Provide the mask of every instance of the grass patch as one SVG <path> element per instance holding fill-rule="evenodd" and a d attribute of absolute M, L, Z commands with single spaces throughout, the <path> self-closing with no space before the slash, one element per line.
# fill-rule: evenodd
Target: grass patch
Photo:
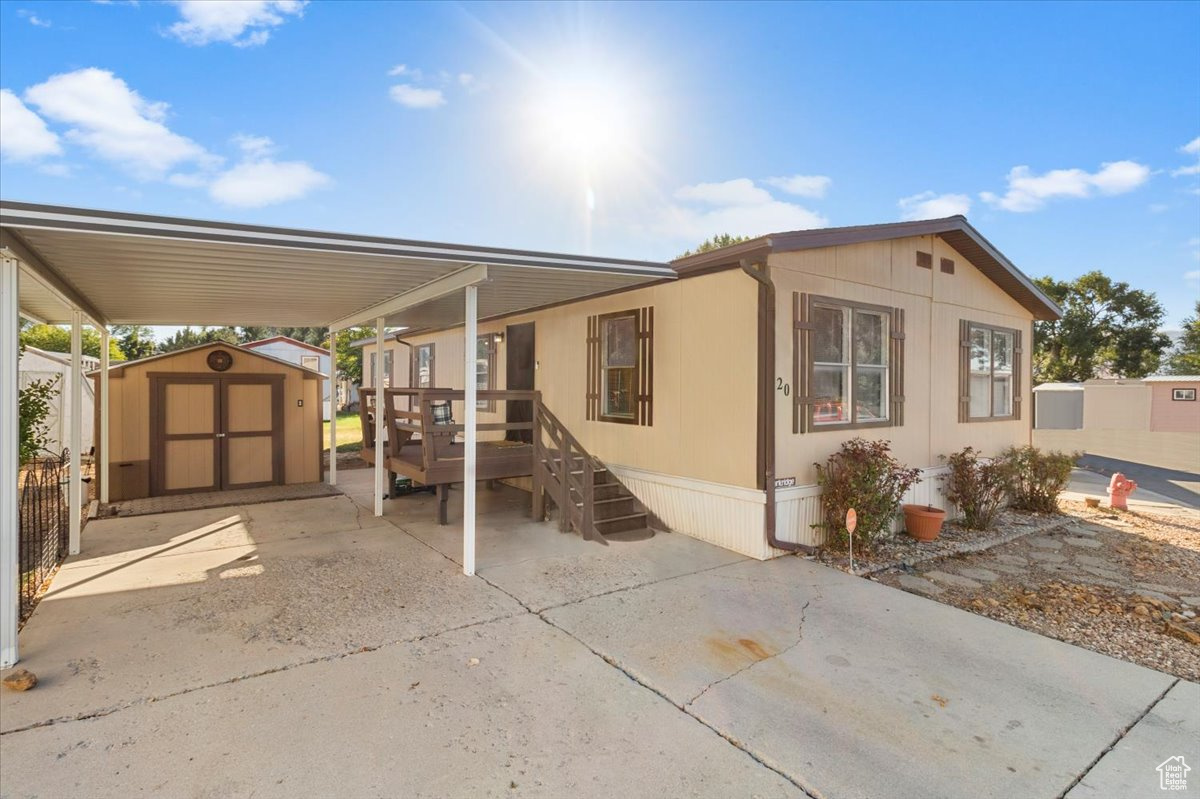
<path fill-rule="evenodd" d="M 336 443 L 338 452 L 356 452 L 361 450 L 362 444 L 361 421 L 358 412 L 342 412 L 337 415 Z M 323 425 L 323 451 L 328 451 L 328 446 L 330 427 L 330 421 L 325 421 Z"/>

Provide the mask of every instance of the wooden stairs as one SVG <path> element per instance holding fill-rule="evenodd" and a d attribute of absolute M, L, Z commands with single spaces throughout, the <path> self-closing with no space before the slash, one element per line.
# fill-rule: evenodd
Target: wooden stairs
<path fill-rule="evenodd" d="M 640 533 L 652 534 L 653 517 L 637 498 L 597 459 L 588 453 L 552 413 L 538 402 L 535 409 L 533 472 L 533 518 L 544 521 L 550 504 L 557 509 L 557 518 L 560 530 L 577 532 L 585 539 L 606 543 L 604 536 L 617 534 L 636 535 Z"/>

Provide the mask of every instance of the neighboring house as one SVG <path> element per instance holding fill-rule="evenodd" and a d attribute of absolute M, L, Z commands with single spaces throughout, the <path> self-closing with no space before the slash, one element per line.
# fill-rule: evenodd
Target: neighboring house
<path fill-rule="evenodd" d="M 243 348 L 257 351 L 275 358 L 317 371 L 326 376 L 329 374 L 329 354 L 328 350 L 285 336 L 280 335 L 240 345 Z M 357 389 L 348 383 L 343 386 L 339 380 L 337 407 L 340 409 L 357 400 Z M 330 419 L 329 396 L 330 386 L 326 384 L 324 390 L 324 404 L 323 415 L 325 420 Z"/>
<path fill-rule="evenodd" d="M 1080 452 L 1195 473 L 1200 469 L 1200 376 L 1154 376 L 1141 379 L 1094 379 L 1081 384 L 1044 384 L 1034 388 L 1036 405 L 1034 441 L 1038 447 Z"/>
<path fill-rule="evenodd" d="M 538 389 L 547 408 L 669 528 L 761 559 L 782 553 L 767 541 L 815 545 L 822 542 L 815 466 L 854 436 L 891 439 L 895 456 L 925 473 L 910 500 L 941 503 L 940 457 L 972 445 L 987 454 L 1031 442 L 1028 347 L 1033 319 L 1057 319 L 1060 310 L 961 216 L 937 220 L 783 233 L 674 261 L 679 278 L 504 317 L 480 320 L 476 370 L 479 388 Z M 386 336 L 383 384 L 463 389 L 462 329 L 424 330 L 415 321 L 407 330 Z M 518 403 L 494 410 L 481 401 L 479 422 L 517 422 Z M 370 337 L 364 359 L 364 386 L 373 386 L 375 366 Z"/>
<path fill-rule="evenodd" d="M 109 367 L 110 451 L 96 453 L 109 464 L 110 498 L 114 501 L 172 494 L 315 482 L 322 480 L 323 427 L 319 405 L 324 379 L 318 372 L 270 356 L 258 349 L 245 350 L 219 341 Z M 91 375 L 98 386 L 100 372 Z"/>
<path fill-rule="evenodd" d="M 58 394 L 51 406 L 51 413 L 47 419 L 48 441 L 46 449 L 50 452 L 59 453 L 66 447 L 69 440 L 68 420 L 70 416 L 71 390 L 71 354 L 46 351 L 32 347 L 26 347 L 19 361 L 19 380 L 21 389 L 38 380 L 54 380 Z M 82 455 L 87 455 L 94 447 L 94 416 L 95 398 L 92 383 L 84 379 L 82 386 Z M 99 367 L 99 359 L 84 354 L 81 358 L 81 367 L 84 373 Z"/>

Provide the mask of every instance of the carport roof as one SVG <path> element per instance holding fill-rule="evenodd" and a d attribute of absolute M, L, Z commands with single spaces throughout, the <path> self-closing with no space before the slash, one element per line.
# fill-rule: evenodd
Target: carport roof
<path fill-rule="evenodd" d="M 487 274 L 478 291 L 479 317 L 499 316 L 677 276 L 673 269 L 662 263 L 495 248 L 106 211 L 0 200 L 0 245 L 22 261 L 21 312 L 49 323 L 67 323 L 73 304 L 98 324 L 192 325 L 347 326 L 364 314 L 387 308 L 380 303 L 462 272 L 462 281 Z M 426 290 L 424 304 L 385 314 L 386 325 L 415 327 L 459 324 L 463 319 L 463 304 L 444 294 Z"/>

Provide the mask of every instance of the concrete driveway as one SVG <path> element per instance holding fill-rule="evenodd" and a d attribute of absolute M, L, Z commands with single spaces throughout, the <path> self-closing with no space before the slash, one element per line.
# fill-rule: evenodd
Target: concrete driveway
<path fill-rule="evenodd" d="M 1200 763 L 1200 687 L 790 557 L 762 564 L 675 534 L 601 546 L 526 520 L 524 496 L 511 490 L 480 493 L 479 578 L 460 575 L 458 527 L 435 525 L 432 497 L 416 496 L 389 501 L 383 521 L 368 515 L 370 473 L 343 474 L 349 496 L 99 522 L 86 528 L 83 554 L 67 564 L 22 635 L 23 663 L 44 681 L 33 692 L 0 696 L 0 797 L 450 796 L 959 797 L 1148 796 L 1157 792 L 1157 764 L 1176 754 Z"/>

